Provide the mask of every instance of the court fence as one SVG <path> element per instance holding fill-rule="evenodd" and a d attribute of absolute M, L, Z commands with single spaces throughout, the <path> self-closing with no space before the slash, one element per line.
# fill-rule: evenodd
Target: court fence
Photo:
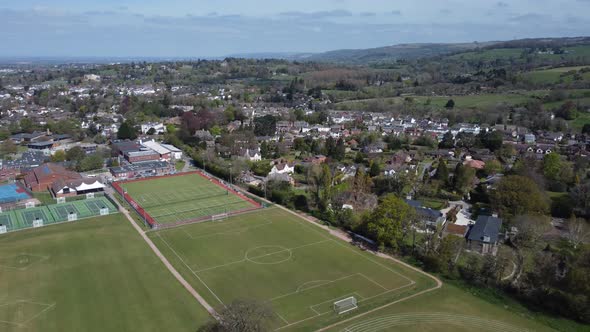
<path fill-rule="evenodd" d="M 208 180 L 212 183 L 226 190 L 228 194 L 232 194 L 251 204 L 253 207 L 232 211 L 226 211 L 227 215 L 231 216 L 245 213 L 265 207 L 262 202 L 258 201 L 222 180 L 208 173 L 200 170 L 187 172 L 136 179 L 111 182 L 113 188 L 135 211 L 142 219 L 145 227 L 155 230 L 168 228 L 206 221 L 210 221 L 212 214 L 210 214 L 195 218 L 173 222 L 160 223 L 153 217 L 138 203 L 123 189 L 122 184 L 143 181 L 155 180 L 156 179 L 183 176 L 191 174 L 196 174 Z"/>
<path fill-rule="evenodd" d="M 0 234 L 32 228 L 34 228 L 71 221 L 79 220 L 118 212 L 117 205 L 107 196 L 100 195 L 96 196 L 85 196 L 85 200 L 76 200 L 63 203 L 36 206 L 33 204 L 28 205 L 20 209 L 12 209 L 8 211 L 4 211 L 0 213 Z"/>

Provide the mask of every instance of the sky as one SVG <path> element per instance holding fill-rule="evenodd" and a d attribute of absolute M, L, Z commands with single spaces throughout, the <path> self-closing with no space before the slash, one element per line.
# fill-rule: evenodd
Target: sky
<path fill-rule="evenodd" d="M 414 0 L 410 1 L 382 0 L 154 0 L 0 0 L 0 56 L 147 57 L 214 57 L 235 54 L 273 52 L 320 52 L 339 49 L 352 49 L 378 47 L 404 43 L 431 43 L 486 41 L 541 37 L 590 36 L 590 0 Z"/>

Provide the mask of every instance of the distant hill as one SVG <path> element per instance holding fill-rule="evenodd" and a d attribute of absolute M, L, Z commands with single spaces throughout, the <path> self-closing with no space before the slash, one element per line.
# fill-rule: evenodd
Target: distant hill
<path fill-rule="evenodd" d="M 569 38 L 545 38 L 525 39 L 506 41 L 498 41 L 463 43 L 426 43 L 404 44 L 366 49 L 346 49 L 330 51 L 322 53 L 278 53 L 274 52 L 238 54 L 231 55 L 231 57 L 263 59 L 274 58 L 295 61 L 306 61 L 331 62 L 345 64 L 357 64 L 361 65 L 395 61 L 401 59 L 408 59 L 408 60 L 453 54 L 457 53 L 468 52 L 477 49 L 516 48 L 542 48 L 565 47 L 584 44 L 590 44 L 590 37 L 571 37 Z"/>
<path fill-rule="evenodd" d="M 499 42 L 491 42 L 477 43 L 430 43 L 404 44 L 368 49 L 360 49 L 338 50 L 315 54 L 308 57 L 307 60 L 357 64 L 363 64 L 387 61 L 392 61 L 400 59 L 413 59 L 429 57 L 473 50 L 473 49 L 491 46 Z"/>

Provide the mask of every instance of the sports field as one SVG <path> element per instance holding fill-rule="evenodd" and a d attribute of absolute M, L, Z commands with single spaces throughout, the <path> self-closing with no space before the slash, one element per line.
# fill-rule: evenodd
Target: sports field
<path fill-rule="evenodd" d="M 13 332 L 41 331 L 46 332 L 81 331 L 91 332 L 114 331 L 180 331 L 193 332 L 208 319 L 208 314 L 172 276 L 128 222 L 120 213 L 107 216 L 87 219 L 74 223 L 67 223 L 57 226 L 0 235 L 0 331 Z"/>
<path fill-rule="evenodd" d="M 125 192 L 159 224 L 170 224 L 197 219 L 213 215 L 223 214 L 258 207 L 254 204 L 217 183 L 215 179 L 209 179 L 197 173 L 189 173 L 181 175 L 117 183 Z"/>
<path fill-rule="evenodd" d="M 99 197 L 63 203 L 24 209 L 13 210 L 0 213 L 0 225 L 6 226 L 8 232 L 33 227 L 34 220 L 42 220 L 44 226 L 50 224 L 66 221 L 68 221 L 68 215 L 72 213 L 76 214 L 77 219 L 87 218 L 100 215 L 100 211 L 104 208 L 108 209 L 108 213 L 113 213 L 117 211 L 114 205 L 104 196 Z"/>
<path fill-rule="evenodd" d="M 435 286 L 434 281 L 426 276 L 402 266 L 376 257 L 329 235 L 325 231 L 282 209 L 274 207 L 232 217 L 226 220 L 195 224 L 148 233 L 160 249 L 193 286 L 214 306 L 221 306 L 237 299 L 255 299 L 268 303 L 276 313 L 274 327 L 310 330 L 340 319 Z M 353 296 L 357 299 L 359 308 L 342 315 L 333 312 L 333 302 Z"/>

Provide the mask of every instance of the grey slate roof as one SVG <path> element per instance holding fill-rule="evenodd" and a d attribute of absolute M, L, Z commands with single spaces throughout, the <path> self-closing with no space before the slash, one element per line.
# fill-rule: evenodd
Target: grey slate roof
<path fill-rule="evenodd" d="M 480 215 L 476 221 L 475 225 L 471 229 L 468 236 L 468 240 L 480 242 L 491 243 L 495 243 L 498 239 L 499 234 L 502 223 L 501 219 L 496 217 Z"/>

